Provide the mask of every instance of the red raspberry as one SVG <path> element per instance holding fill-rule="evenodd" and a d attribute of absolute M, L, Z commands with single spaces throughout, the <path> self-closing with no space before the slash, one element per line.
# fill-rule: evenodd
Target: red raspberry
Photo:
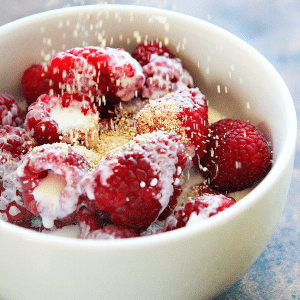
<path fill-rule="evenodd" d="M 21 164 L 23 156 L 34 146 L 34 144 L 27 135 L 24 129 L 7 125 L 0 127 L 0 219 L 13 223 L 19 223 L 24 221 L 29 217 L 23 203 L 22 191 L 20 182 L 16 173 L 19 165 Z"/>
<path fill-rule="evenodd" d="M 137 46 L 132 54 L 133 59 L 134 58 L 143 66 L 149 63 L 151 59 L 152 54 L 155 54 L 159 56 L 165 56 L 171 58 L 175 58 L 175 57 L 167 47 L 161 43 L 154 41 L 146 41 L 141 43 Z"/>
<path fill-rule="evenodd" d="M 141 95 L 143 98 L 156 99 L 162 97 L 170 92 L 185 88 L 189 88 L 193 87 L 193 79 L 189 73 L 182 65 L 181 61 L 178 59 L 173 59 L 163 56 L 158 56 L 153 54 L 149 63 L 143 67 L 143 72 L 146 77 L 146 81 L 141 91 Z"/>
<path fill-rule="evenodd" d="M 259 182 L 269 169 L 271 162 L 272 155 L 270 147 L 263 134 L 253 125 L 245 121 L 228 119 L 224 119 L 212 124 L 209 129 L 209 142 L 207 152 L 203 157 L 201 161 L 203 175 L 208 179 L 208 184 L 214 189 L 224 192 L 232 192 L 242 190 L 250 187 Z"/>
<path fill-rule="evenodd" d="M 103 48 L 97 47 L 86 47 L 84 48 L 73 48 L 69 50 L 55 54 L 49 64 L 49 68 L 52 73 L 52 78 L 54 82 L 60 83 L 61 89 L 68 92 L 81 92 L 89 94 L 89 96 L 98 96 L 104 98 L 108 101 L 128 101 L 134 98 L 144 84 L 145 80 L 141 67 L 136 60 L 132 58 L 130 54 L 123 49 L 116 49 L 107 47 Z"/>
<path fill-rule="evenodd" d="M 138 235 L 134 229 L 125 227 L 118 226 L 111 224 L 99 229 L 91 232 L 84 238 L 89 239 L 105 240 L 110 239 L 121 239 L 128 238 L 137 237 Z"/>
<path fill-rule="evenodd" d="M 93 202 L 84 200 L 85 201 L 82 203 L 87 203 L 89 207 L 88 207 L 84 204 L 79 206 L 77 210 L 77 217 L 78 225 L 80 230 L 80 234 L 79 237 L 82 238 L 86 238 L 87 235 L 96 230 L 101 229 L 105 226 L 113 223 L 110 219 L 108 214 L 98 209 Z"/>
<path fill-rule="evenodd" d="M 115 150 L 109 153 L 104 161 L 98 165 L 97 169 L 82 183 L 89 199 L 94 202 L 100 209 L 110 213 L 111 220 L 117 225 L 134 228 L 141 230 L 146 229 L 157 219 L 159 215 L 167 206 L 176 186 L 180 183 L 180 178 L 186 166 L 188 159 L 185 148 L 176 134 L 159 131 L 151 134 L 139 135 L 121 148 Z"/>
<path fill-rule="evenodd" d="M 168 231 L 184 227 L 193 224 L 197 222 L 201 222 L 201 220 L 206 219 L 223 211 L 237 202 L 231 197 L 228 197 L 224 195 L 218 194 L 205 194 L 188 201 L 181 206 L 175 209 L 174 215 L 168 217 L 165 224 L 164 231 Z"/>
<path fill-rule="evenodd" d="M 17 126 L 22 126 L 24 122 L 24 117 L 22 114 L 21 108 L 18 105 L 13 97 L 7 94 L 0 94 L 0 116 L 1 120 L 0 121 L 0 125 L 6 125 Z"/>
<path fill-rule="evenodd" d="M 134 237 L 138 234 L 132 229 L 124 227 L 115 226 L 110 219 L 108 214 L 103 211 L 99 210 L 91 201 L 87 202 L 86 199 L 83 199 L 83 205 L 78 209 L 77 214 L 78 223 L 80 231 L 79 238 L 90 239 L 114 239 Z M 84 205 L 88 204 L 89 208 Z"/>
<path fill-rule="evenodd" d="M 156 100 L 151 100 L 139 113 L 136 118 L 137 133 L 141 134 L 142 133 L 151 132 L 157 130 L 165 130 L 175 132 L 180 135 L 185 139 L 184 142 L 190 148 L 189 153 L 195 153 L 195 160 L 202 157 L 207 144 L 208 128 L 208 110 L 205 96 L 197 89 L 193 88 L 176 91 Z"/>
<path fill-rule="evenodd" d="M 87 145 L 88 145 L 91 140 L 95 138 L 95 130 L 99 122 L 99 114 L 96 106 L 91 99 L 83 94 L 77 93 L 73 94 L 66 93 L 62 95 L 42 95 L 29 107 L 25 122 L 25 129 L 29 131 L 31 135 L 38 144 L 61 142 L 65 142 L 72 143 L 80 141 Z"/>
<path fill-rule="evenodd" d="M 48 94 L 59 93 L 59 89 L 58 84 L 54 83 L 51 79 L 51 73 L 49 72 L 48 67 L 46 63 L 42 63 L 38 64 L 34 64 L 27 68 L 23 74 L 21 82 L 23 95 L 28 105 L 33 104 L 40 95 L 44 94 Z"/>
<path fill-rule="evenodd" d="M 17 172 L 21 183 L 24 201 L 26 208 L 34 214 L 42 217 L 44 228 L 51 228 L 54 224 L 54 220 L 63 220 L 71 217 L 77 208 L 79 197 L 82 193 L 79 183 L 86 174 L 89 168 L 87 163 L 82 156 L 74 152 L 71 146 L 63 143 L 47 144 L 35 147 L 32 151 L 25 156 Z"/>

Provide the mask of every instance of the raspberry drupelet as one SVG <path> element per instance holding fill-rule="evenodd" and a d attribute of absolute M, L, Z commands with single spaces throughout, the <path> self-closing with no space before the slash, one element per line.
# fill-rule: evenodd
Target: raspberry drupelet
<path fill-rule="evenodd" d="M 183 89 L 167 95 L 159 99 L 150 101 L 137 115 L 136 120 L 137 133 L 140 134 L 150 132 L 157 130 L 165 130 L 175 132 L 183 137 L 183 141 L 188 148 L 189 153 L 195 153 L 195 161 L 203 156 L 207 144 L 208 130 L 208 110 L 205 96 L 201 93 L 199 89 L 193 88 L 189 89 Z"/>
<path fill-rule="evenodd" d="M 151 40 L 149 42 L 148 40 L 139 44 L 135 49 L 132 54 L 132 57 L 136 59 L 139 62 L 141 66 L 143 66 L 149 63 L 153 54 L 155 54 L 159 56 L 164 56 L 170 58 L 175 58 L 175 57 L 169 49 L 164 45 L 162 43 Z"/>
<path fill-rule="evenodd" d="M 70 94 L 65 92 L 63 95 L 41 95 L 28 109 L 25 121 L 25 127 L 38 144 L 61 142 L 76 143 L 82 143 L 88 146 L 93 140 L 97 139 L 98 134 L 96 130 L 100 119 L 97 107 L 90 98 L 83 94 L 79 93 Z"/>
<path fill-rule="evenodd" d="M 139 230 L 144 230 L 150 226 L 167 206 L 171 197 L 174 192 L 174 186 L 179 185 L 182 172 L 185 169 L 189 159 L 178 135 L 171 133 L 159 131 L 149 134 L 139 135 L 122 147 L 108 153 L 105 159 L 83 182 L 83 187 L 88 198 L 92 201 L 102 210 L 110 213 L 110 218 L 116 225 L 121 226 L 130 227 Z"/>
<path fill-rule="evenodd" d="M 248 122 L 240 120 L 224 119 L 212 124 L 209 128 L 209 142 L 206 153 L 200 161 L 202 173 L 210 187 L 221 192 L 229 193 L 246 189 L 253 186 L 261 180 L 267 174 L 272 162 L 272 151 L 264 135 L 253 125 Z"/>
<path fill-rule="evenodd" d="M 192 76 L 189 73 L 183 66 L 180 60 L 176 58 L 169 58 L 165 56 L 160 56 L 153 54 L 151 58 L 149 63 L 143 66 L 143 72 L 146 77 L 146 81 L 144 86 L 142 87 L 141 94 L 142 97 L 148 99 L 157 99 L 171 92 L 184 88 L 192 88 L 194 84 Z"/>
<path fill-rule="evenodd" d="M 75 215 L 80 196 L 82 192 L 80 185 L 81 180 L 89 170 L 89 166 L 85 159 L 74 151 L 71 146 L 64 143 L 56 143 L 54 144 L 47 144 L 36 147 L 24 157 L 22 163 L 18 168 L 17 173 L 21 183 L 23 197 L 26 208 L 34 214 L 42 217 L 43 225 L 46 228 L 51 228 L 54 224 L 54 220 L 62 220 L 72 218 L 73 213 Z"/>
<path fill-rule="evenodd" d="M 9 125 L 13 126 L 20 127 L 23 125 L 25 119 L 22 113 L 21 109 L 12 96 L 7 94 L 0 94 L 0 125 Z"/>
<path fill-rule="evenodd" d="M 70 49 L 64 52 L 60 52 L 54 55 L 48 66 L 53 82 L 59 84 L 61 90 L 65 92 L 80 92 L 87 93 L 90 97 L 94 96 L 99 99 L 99 105 L 104 102 L 128 101 L 135 97 L 144 84 L 145 78 L 140 65 L 130 54 L 123 49 L 119 48 L 118 49 L 107 47 L 103 48 L 91 47 L 78 48 L 80 47 Z"/>
<path fill-rule="evenodd" d="M 164 231 L 168 231 L 180 228 L 196 223 L 200 221 L 208 218 L 215 215 L 231 206 L 236 203 L 234 198 L 219 194 L 206 193 L 193 199 L 189 200 L 180 206 L 175 209 L 173 215 L 169 216 L 165 222 Z"/>

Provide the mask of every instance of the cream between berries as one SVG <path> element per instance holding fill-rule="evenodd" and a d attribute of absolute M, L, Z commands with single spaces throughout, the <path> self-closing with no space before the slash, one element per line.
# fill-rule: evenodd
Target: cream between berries
<path fill-rule="evenodd" d="M 17 171 L 22 186 L 24 202 L 27 209 L 33 213 L 42 217 L 44 227 L 51 228 L 54 224 L 54 220 L 67 218 L 75 212 L 82 191 L 79 183 L 89 170 L 89 166 L 82 156 L 78 154 L 68 145 L 64 143 L 58 143 L 54 144 L 47 144 L 36 147 L 26 156 Z"/>

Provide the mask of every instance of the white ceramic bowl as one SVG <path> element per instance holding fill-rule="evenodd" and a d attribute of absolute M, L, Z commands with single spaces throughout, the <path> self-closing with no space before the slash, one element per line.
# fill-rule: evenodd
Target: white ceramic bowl
<path fill-rule="evenodd" d="M 37 233 L 0 221 L 0 299 L 18 299 L 54 299 L 111 299 L 133 300 L 151 299 L 206 299 L 218 294 L 240 278 L 262 252 L 282 212 L 289 187 L 292 170 L 296 137 L 296 118 L 292 99 L 286 86 L 280 76 L 262 55 L 238 38 L 219 28 L 201 20 L 174 12 L 136 6 L 100 5 L 62 9 L 31 16 L 0 27 L 0 92 L 10 93 L 17 97 L 20 93 L 20 80 L 22 73 L 27 67 L 50 57 L 55 52 L 77 46 L 94 45 L 105 45 L 115 47 L 124 47 L 130 52 L 141 38 L 158 39 L 169 43 L 169 47 L 178 54 L 196 79 L 196 83 L 206 95 L 211 105 L 229 117 L 248 119 L 260 128 L 272 142 L 274 154 L 274 165 L 265 179 L 251 192 L 227 211 L 197 224 L 170 232 L 148 237 L 119 240 L 100 241 L 66 238 Z"/>

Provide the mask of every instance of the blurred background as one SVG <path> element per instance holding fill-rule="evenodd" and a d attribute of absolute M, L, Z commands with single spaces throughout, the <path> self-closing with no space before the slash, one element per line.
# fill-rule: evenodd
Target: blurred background
<path fill-rule="evenodd" d="M 294 0 L 208 0 L 186 1 L 172 0 L 126 0 L 120 1 L 73 0 L 0 0 L 0 26 L 17 19 L 40 12 L 70 6 L 76 6 L 92 4 L 128 4 L 148 6 L 171 10 L 197 17 L 228 30 L 248 43 L 265 56 L 281 75 L 285 81 L 293 97 L 297 113 L 298 119 L 300 114 L 300 0 Z M 300 152 L 300 141 L 298 137 L 294 171 L 290 190 L 284 212 L 274 233 L 265 250 L 244 276 L 226 291 L 213 300 L 238 299 L 245 300 L 259 300 L 263 299 L 270 300 L 300 299 Z"/>

